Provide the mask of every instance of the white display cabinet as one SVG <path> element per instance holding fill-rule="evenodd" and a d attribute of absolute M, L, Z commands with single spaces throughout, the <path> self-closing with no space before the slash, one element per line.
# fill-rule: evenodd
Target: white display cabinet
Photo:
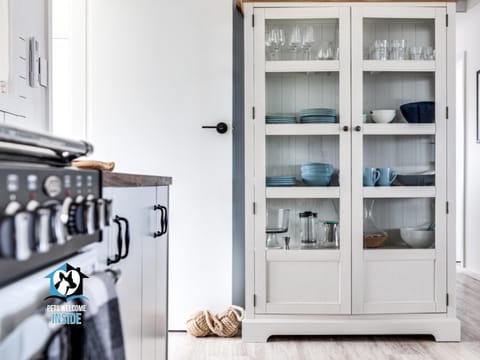
<path fill-rule="evenodd" d="M 270 335 L 307 334 L 432 334 L 438 340 L 459 341 L 460 326 L 455 314 L 455 261 L 454 246 L 455 180 L 446 169 L 454 169 L 455 129 L 454 108 L 452 59 L 455 31 L 446 22 L 454 23 L 455 4 L 429 3 L 281 3 L 248 3 L 245 8 L 246 112 L 246 208 L 254 210 L 246 215 L 246 318 L 243 324 L 244 341 L 266 341 Z M 338 235 L 333 246 L 317 234 L 313 244 L 304 242 L 304 212 L 314 213 L 311 228 L 325 230 L 323 223 L 337 225 Z M 364 182 L 364 168 L 388 168 L 398 175 L 390 186 L 368 186 Z M 289 209 L 288 227 L 275 235 L 279 246 L 273 246 L 267 239 L 267 232 L 272 232 L 269 215 L 279 209 Z M 308 181 L 310 163 L 329 164 L 335 170 L 323 187 Z M 382 109 L 396 110 L 393 122 L 376 123 L 369 112 Z M 401 105 L 425 102 L 405 117 Z M 271 184 L 279 177 L 295 177 L 295 184 Z M 371 239 L 371 218 L 381 238 Z M 309 117 L 309 109 L 323 108 L 315 115 L 330 115 Z M 423 244 L 412 243 L 412 237 L 423 236 Z"/>

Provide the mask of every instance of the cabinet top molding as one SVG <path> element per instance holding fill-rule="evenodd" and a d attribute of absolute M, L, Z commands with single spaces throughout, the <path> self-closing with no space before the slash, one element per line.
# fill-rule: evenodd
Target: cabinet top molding
<path fill-rule="evenodd" d="M 268 0 L 236 0 L 236 4 L 238 9 L 244 14 L 244 3 L 303 3 L 307 2 L 318 3 L 374 3 L 379 2 L 386 3 L 390 2 L 392 3 L 413 2 L 410 0 L 392 0 L 388 1 L 384 0 L 353 0 L 349 1 L 339 0 L 274 0 L 276 1 Z M 418 3 L 427 2 L 457 2 L 460 0 L 446 0 L 442 1 L 434 0 L 424 0 L 422 1 L 418 1 Z"/>

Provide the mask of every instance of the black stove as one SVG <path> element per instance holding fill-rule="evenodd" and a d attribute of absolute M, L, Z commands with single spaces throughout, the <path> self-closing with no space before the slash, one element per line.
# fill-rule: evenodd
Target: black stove
<path fill-rule="evenodd" d="M 101 240 L 101 230 L 110 224 L 111 210 L 111 201 L 102 198 L 102 173 L 96 170 L 80 170 L 70 167 L 70 161 L 79 156 L 89 154 L 93 148 L 89 143 L 72 141 L 4 126 L 0 126 L 0 287 L 41 268 L 73 255 L 88 244 Z"/>

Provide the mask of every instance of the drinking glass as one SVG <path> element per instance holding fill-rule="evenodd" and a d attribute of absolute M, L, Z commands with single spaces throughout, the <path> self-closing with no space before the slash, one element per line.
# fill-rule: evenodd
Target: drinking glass
<path fill-rule="evenodd" d="M 410 59 L 413 60 L 422 60 L 423 52 L 423 47 L 421 46 L 414 46 L 410 47 Z"/>
<path fill-rule="evenodd" d="M 389 59 L 394 60 L 405 60 L 405 47 L 406 41 L 404 40 L 392 40 L 390 44 L 390 52 Z"/>
<path fill-rule="evenodd" d="M 289 47 L 292 54 L 292 60 L 297 60 L 298 56 L 298 51 L 302 44 L 302 41 L 301 30 L 299 26 L 294 26 L 292 29 L 289 40 Z"/>
<path fill-rule="evenodd" d="M 334 51 L 332 43 L 327 41 L 322 41 L 322 42 L 319 49 L 318 56 L 317 56 L 319 60 L 330 60 L 334 58 Z"/>
<path fill-rule="evenodd" d="M 430 46 L 428 46 L 423 48 L 423 59 L 426 60 L 434 60 L 434 51 L 432 47 Z"/>
<path fill-rule="evenodd" d="M 313 26 L 307 26 L 304 31 L 302 39 L 302 47 L 304 51 L 304 59 L 307 60 L 311 60 L 311 50 L 315 40 L 314 35 L 314 30 Z"/>
<path fill-rule="evenodd" d="M 375 40 L 374 45 L 374 60 L 387 60 L 388 58 L 388 40 Z"/>

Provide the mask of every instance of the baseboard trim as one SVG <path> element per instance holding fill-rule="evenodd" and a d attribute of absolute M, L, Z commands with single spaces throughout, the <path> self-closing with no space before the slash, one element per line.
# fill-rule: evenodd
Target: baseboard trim
<path fill-rule="evenodd" d="M 460 341 L 460 321 L 455 318 L 449 318 L 445 317 L 444 319 L 387 319 L 383 320 L 363 319 L 347 320 L 349 319 L 315 320 L 310 320 L 264 319 L 245 319 L 242 323 L 242 338 L 244 342 L 267 342 L 268 338 L 273 335 L 384 335 L 433 335 L 437 342 L 456 342 Z"/>
<path fill-rule="evenodd" d="M 476 280 L 479 280 L 480 282 L 480 273 L 475 272 L 470 270 L 466 268 L 462 268 L 460 271 L 466 275 Z"/>

